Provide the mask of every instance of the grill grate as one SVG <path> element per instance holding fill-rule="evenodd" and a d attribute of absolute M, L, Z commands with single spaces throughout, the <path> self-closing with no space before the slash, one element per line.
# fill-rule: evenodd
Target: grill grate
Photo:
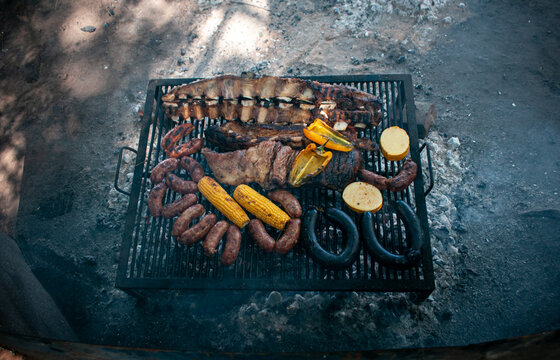
<path fill-rule="evenodd" d="M 211 258 L 204 256 L 200 243 L 193 246 L 182 246 L 171 235 L 173 219 L 152 218 L 147 211 L 147 198 L 152 186 L 149 180 L 149 171 L 165 156 L 160 146 L 161 138 L 174 124 L 164 113 L 160 98 L 173 86 L 193 81 L 196 79 L 164 79 L 150 81 L 144 111 L 144 125 L 140 137 L 117 276 L 116 286 L 127 291 L 152 288 L 203 289 L 248 289 L 362 291 L 415 291 L 429 293 L 434 289 L 434 281 L 422 169 L 419 165 L 417 178 L 409 188 L 399 193 L 383 191 L 385 205 L 375 216 L 375 229 L 383 246 L 392 252 L 404 247 L 404 228 L 389 205 L 390 201 L 400 199 L 407 201 L 418 213 L 426 240 L 424 245 L 421 265 L 407 270 L 396 270 L 384 267 L 371 259 L 362 242 L 358 259 L 350 268 L 338 271 L 326 269 L 308 257 L 301 242 L 287 255 L 267 254 L 257 247 L 244 230 L 240 254 L 235 264 L 230 267 L 221 266 L 220 259 L 223 243 L 218 249 L 218 253 Z M 327 83 L 350 85 L 379 96 L 384 102 L 384 115 L 381 123 L 375 128 L 362 131 L 360 135 L 378 141 L 382 130 L 393 125 L 404 127 L 408 132 L 411 140 L 410 155 L 420 166 L 421 161 L 412 94 L 412 83 L 410 75 L 348 76 L 313 77 L 312 79 Z M 341 194 L 332 190 L 314 187 L 304 187 L 291 190 L 300 201 L 304 210 L 312 206 L 325 208 L 333 206 L 345 210 L 359 224 L 359 216 L 348 209 L 342 200 Z M 389 162 L 375 152 L 363 152 L 364 168 L 388 176 L 394 176 L 401 169 L 401 162 Z M 330 250 L 340 250 L 342 243 L 340 230 L 326 219 L 321 217 L 319 224 L 321 242 Z M 221 119 L 206 119 L 194 122 L 195 128 L 189 137 L 202 137 L 206 126 L 223 123 Z M 199 194 L 199 201 L 208 211 L 216 214 L 219 220 L 225 218 Z M 194 157 L 211 174 L 203 156 L 198 153 Z M 174 201 L 177 195 L 169 190 L 164 199 L 165 203 Z M 276 230 L 266 227 L 271 235 L 279 235 Z M 229 193 L 233 193 L 233 187 L 223 186 Z M 181 169 L 179 176 L 186 177 L 185 172 Z"/>

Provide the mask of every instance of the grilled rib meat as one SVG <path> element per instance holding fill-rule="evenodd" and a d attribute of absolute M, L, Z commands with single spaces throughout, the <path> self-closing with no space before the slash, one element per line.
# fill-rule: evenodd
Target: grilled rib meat
<path fill-rule="evenodd" d="M 229 185 L 247 184 L 252 182 L 257 183 L 265 189 L 270 189 L 287 186 L 287 177 L 298 151 L 274 141 L 264 141 L 253 147 L 246 149 L 223 153 L 217 153 L 207 148 L 202 148 L 202 153 L 217 180 L 221 183 Z M 334 152 L 332 159 L 324 171 L 312 179 L 311 184 L 319 185 L 336 190 L 341 190 L 355 179 L 358 172 L 362 165 L 361 152 L 353 150 L 349 152 Z"/>
<path fill-rule="evenodd" d="M 214 78 L 201 80 L 173 88 L 170 92 L 162 97 L 163 105 L 168 115 L 175 120 L 201 119 L 205 117 L 215 118 L 222 117 L 227 120 L 239 119 L 244 122 L 254 120 L 258 123 L 297 124 L 308 124 L 318 117 L 322 117 L 321 112 L 326 111 L 331 126 L 337 120 L 365 127 L 378 125 L 381 115 L 381 101 L 376 96 L 348 86 L 323 84 L 319 82 L 294 78 L 284 78 L 265 76 L 255 79 L 226 75 Z"/>

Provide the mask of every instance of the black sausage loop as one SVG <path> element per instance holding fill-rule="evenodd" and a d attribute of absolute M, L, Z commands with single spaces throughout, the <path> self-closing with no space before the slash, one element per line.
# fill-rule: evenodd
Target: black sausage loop
<path fill-rule="evenodd" d="M 346 242 L 346 246 L 341 254 L 336 254 L 326 251 L 319 243 L 315 231 L 316 223 L 319 211 L 315 209 L 311 209 L 306 212 L 303 219 L 303 234 L 304 244 L 309 252 L 311 257 L 320 264 L 329 268 L 338 270 L 346 268 L 355 261 L 359 251 L 359 233 L 355 223 L 345 212 L 335 208 L 330 208 L 325 211 L 326 218 L 342 227 Z"/>
<path fill-rule="evenodd" d="M 362 235 L 365 240 L 367 249 L 375 260 L 388 267 L 399 269 L 406 269 L 417 265 L 421 258 L 421 248 L 423 241 L 423 233 L 421 229 L 419 220 L 417 216 L 407 203 L 401 200 L 397 200 L 394 204 L 397 213 L 403 222 L 409 247 L 405 249 L 401 255 L 394 254 L 388 251 L 381 246 L 375 234 L 372 222 L 373 214 L 369 212 L 364 213 L 362 217 L 361 226 Z"/>

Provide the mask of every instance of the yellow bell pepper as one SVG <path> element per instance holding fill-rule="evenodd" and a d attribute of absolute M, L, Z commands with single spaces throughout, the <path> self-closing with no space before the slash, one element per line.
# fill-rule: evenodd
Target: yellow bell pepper
<path fill-rule="evenodd" d="M 323 171 L 332 158 L 332 152 L 328 151 L 324 151 L 324 145 L 318 148 L 315 144 L 311 143 L 297 155 L 289 175 L 288 181 L 291 186 L 298 187 L 306 183 L 313 177 Z"/>
<path fill-rule="evenodd" d="M 339 132 L 335 130 L 321 120 L 317 118 L 312 124 L 304 128 L 303 127 L 303 132 L 306 137 L 310 140 L 318 144 L 324 144 L 326 139 L 328 141 L 325 145 L 325 147 L 331 149 L 339 151 L 347 152 L 353 150 L 353 143 L 347 139 Z"/>

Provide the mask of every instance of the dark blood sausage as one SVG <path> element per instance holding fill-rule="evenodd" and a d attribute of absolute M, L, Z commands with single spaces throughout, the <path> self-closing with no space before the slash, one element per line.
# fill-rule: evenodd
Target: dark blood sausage
<path fill-rule="evenodd" d="M 166 182 L 170 189 L 176 192 L 181 194 L 194 193 L 198 192 L 198 188 L 196 182 L 184 180 L 174 174 L 167 174 Z"/>
<path fill-rule="evenodd" d="M 392 191 L 397 192 L 405 190 L 414 180 L 416 176 L 417 172 L 417 165 L 413 160 L 409 158 L 404 162 L 400 172 L 394 177 L 389 180 L 389 189 Z"/>
<path fill-rule="evenodd" d="M 401 254 L 394 254 L 383 248 L 377 239 L 372 223 L 373 215 L 369 212 L 364 213 L 361 222 L 361 229 L 366 245 L 368 251 L 376 261 L 385 266 L 398 269 L 406 269 L 414 266 L 418 264 L 421 258 L 421 248 L 423 241 L 423 233 L 417 216 L 407 203 L 399 199 L 395 204 L 396 211 L 401 218 L 405 227 L 406 236 L 409 247 L 403 250 Z"/>
<path fill-rule="evenodd" d="M 194 127 L 191 123 L 183 123 L 173 128 L 168 132 L 164 136 L 161 142 L 162 148 L 167 152 L 173 149 L 176 145 L 179 140 L 189 134 L 193 131 Z"/>
<path fill-rule="evenodd" d="M 157 184 L 163 181 L 163 180 L 168 173 L 177 169 L 179 164 L 179 160 L 174 158 L 169 158 L 162 161 L 152 169 L 151 173 L 150 178 L 153 184 Z"/>
<path fill-rule="evenodd" d="M 164 206 L 161 215 L 165 218 L 172 218 L 182 213 L 183 211 L 192 206 L 198 201 L 196 194 L 186 194 L 172 203 Z"/>
<path fill-rule="evenodd" d="M 217 250 L 217 247 L 220 241 L 227 231 L 229 226 L 227 221 L 222 220 L 218 222 L 211 228 L 202 244 L 205 256 L 211 256 L 215 254 Z"/>
<path fill-rule="evenodd" d="M 163 207 L 162 201 L 166 191 L 167 187 L 164 183 L 160 183 L 153 187 L 150 193 L 148 200 L 148 209 L 151 215 L 155 217 L 161 216 L 162 212 L 162 205 Z"/>
<path fill-rule="evenodd" d="M 288 253 L 298 241 L 300 234 L 301 221 L 298 217 L 297 219 L 290 219 L 287 223 L 283 233 L 279 240 L 276 243 L 275 247 L 275 251 L 279 254 L 283 255 Z"/>
<path fill-rule="evenodd" d="M 228 266 L 232 265 L 236 260 L 240 249 L 241 243 L 241 233 L 239 229 L 236 225 L 231 224 L 227 231 L 227 241 L 224 250 L 222 254 L 221 261 L 223 265 Z"/>
<path fill-rule="evenodd" d="M 198 223 L 190 228 L 183 232 L 179 238 L 180 242 L 186 245 L 190 245 L 202 240 L 214 225 L 217 219 L 215 214 L 206 214 Z"/>
<path fill-rule="evenodd" d="M 181 158 L 180 162 L 180 166 L 188 172 L 192 180 L 197 183 L 201 178 L 205 176 L 205 173 L 203 168 L 196 160 L 188 156 L 186 157 Z"/>
<path fill-rule="evenodd" d="M 173 225 L 172 232 L 172 236 L 178 237 L 186 231 L 193 219 L 200 217 L 205 211 L 204 206 L 200 204 L 196 204 L 186 209 L 175 221 Z"/>
<path fill-rule="evenodd" d="M 385 190 L 388 188 L 389 184 L 389 179 L 383 176 L 364 169 L 362 169 L 359 173 L 359 177 L 362 181 L 370 184 L 376 187 L 380 190 Z"/>
<path fill-rule="evenodd" d="M 203 144 L 203 139 L 199 138 L 195 138 L 190 140 L 187 142 L 177 146 L 169 150 L 166 150 L 167 156 L 171 158 L 179 158 L 191 155 L 197 152 L 202 148 Z"/>
<path fill-rule="evenodd" d="M 248 228 L 251 238 L 255 241 L 258 246 L 266 252 L 270 252 L 274 249 L 275 245 L 275 241 L 267 232 L 264 225 L 260 219 L 254 219 L 249 222 Z"/>
<path fill-rule="evenodd" d="M 288 214 L 291 218 L 300 218 L 302 215 L 302 209 L 300 204 L 296 197 L 288 191 L 284 190 L 277 190 L 272 192 L 268 193 L 268 198 L 276 202 L 280 203 L 283 208 Z"/>
<path fill-rule="evenodd" d="M 331 221 L 340 225 L 343 229 L 343 233 L 346 239 L 346 248 L 339 254 L 335 254 L 327 251 L 319 244 L 315 230 L 316 222 L 319 212 L 315 209 L 309 209 L 306 213 L 303 220 L 303 235 L 304 243 L 312 258 L 323 266 L 334 269 L 343 269 L 351 265 L 355 260 L 359 251 L 359 234 L 356 225 L 353 221 L 347 214 L 340 210 L 335 208 L 328 208 L 325 213 L 327 218 Z"/>

